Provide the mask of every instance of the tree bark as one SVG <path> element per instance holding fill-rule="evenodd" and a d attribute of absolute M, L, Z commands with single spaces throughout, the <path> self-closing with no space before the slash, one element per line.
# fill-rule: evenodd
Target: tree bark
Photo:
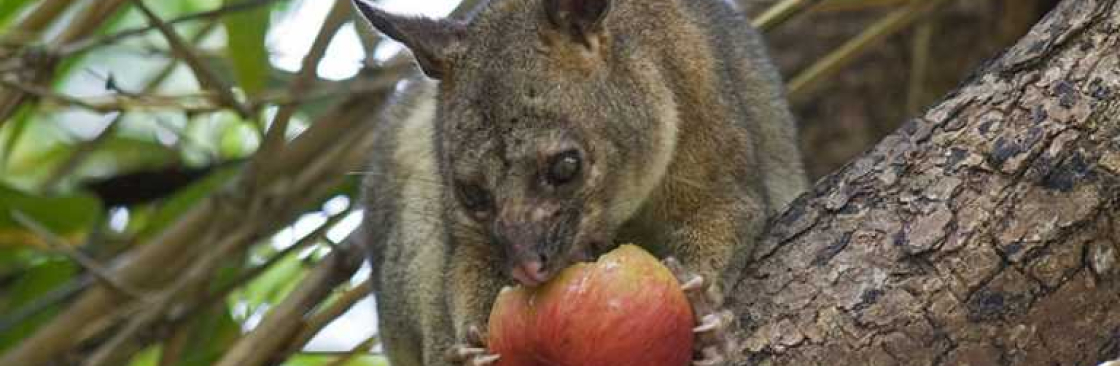
<path fill-rule="evenodd" d="M 1094 365 L 1120 356 L 1120 9 L 1117 0 L 1066 0 L 1003 57 L 993 61 L 940 104 L 905 125 L 870 152 L 824 180 L 774 222 L 752 264 L 735 285 L 728 305 L 739 315 L 740 365 Z"/>

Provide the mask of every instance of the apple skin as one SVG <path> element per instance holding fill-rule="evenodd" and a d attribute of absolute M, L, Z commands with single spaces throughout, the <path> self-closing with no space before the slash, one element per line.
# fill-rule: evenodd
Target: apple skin
<path fill-rule="evenodd" d="M 489 323 L 489 347 L 491 352 L 500 356 L 497 366 L 685 366 L 691 363 L 694 338 L 692 329 L 695 325 L 691 305 L 674 275 L 653 256 L 637 246 L 624 245 L 600 258 L 598 262 L 577 264 L 563 271 L 543 286 L 533 289 L 519 287 L 503 289 L 492 310 Z"/>

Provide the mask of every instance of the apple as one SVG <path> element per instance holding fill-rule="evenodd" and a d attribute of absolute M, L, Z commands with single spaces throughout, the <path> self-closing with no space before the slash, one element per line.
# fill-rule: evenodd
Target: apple
<path fill-rule="evenodd" d="M 694 319 L 691 306 L 677 279 L 658 259 L 637 246 L 625 245 L 601 257 L 597 262 L 576 264 L 564 270 L 549 282 L 537 288 L 506 288 L 499 295 L 490 315 L 488 338 L 491 353 L 500 355 L 497 366 L 687 366 L 692 361 Z"/>

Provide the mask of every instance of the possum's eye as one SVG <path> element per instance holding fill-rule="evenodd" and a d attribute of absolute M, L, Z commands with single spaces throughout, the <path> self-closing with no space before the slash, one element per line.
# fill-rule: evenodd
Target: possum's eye
<path fill-rule="evenodd" d="M 492 197 L 486 190 L 477 184 L 463 183 L 457 183 L 457 189 L 458 195 L 464 207 L 468 210 L 477 213 L 489 211 L 492 203 Z"/>
<path fill-rule="evenodd" d="M 582 168 L 582 159 L 578 151 L 571 150 L 556 155 L 550 159 L 549 167 L 546 178 L 549 184 L 555 186 L 561 186 L 570 183 L 580 176 Z"/>

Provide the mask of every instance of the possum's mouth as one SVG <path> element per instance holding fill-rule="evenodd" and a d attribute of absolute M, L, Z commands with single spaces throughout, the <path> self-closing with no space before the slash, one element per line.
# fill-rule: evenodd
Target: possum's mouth
<path fill-rule="evenodd" d="M 531 260 L 513 264 L 509 271 L 510 277 L 517 283 L 526 287 L 535 288 L 545 284 L 560 272 L 568 267 L 577 263 L 594 261 L 601 255 L 606 252 L 602 243 L 594 242 L 583 246 L 574 246 L 564 257 L 556 258 L 546 264 L 540 261 Z"/>
<path fill-rule="evenodd" d="M 548 281 L 554 275 L 544 268 L 540 262 L 532 261 L 534 262 L 526 262 L 516 266 L 511 271 L 511 276 L 519 283 L 524 286 L 532 288 L 538 287 Z"/>

